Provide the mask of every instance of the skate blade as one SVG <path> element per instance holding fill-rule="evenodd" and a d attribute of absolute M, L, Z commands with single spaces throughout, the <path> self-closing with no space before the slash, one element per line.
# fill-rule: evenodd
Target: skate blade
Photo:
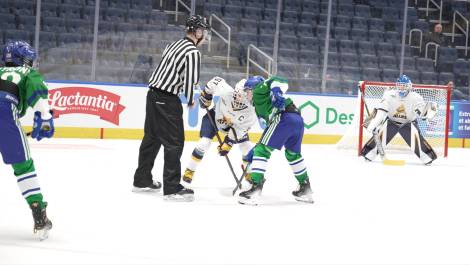
<path fill-rule="evenodd" d="M 161 190 L 159 189 L 153 189 L 148 187 L 142 188 L 137 187 L 133 187 L 132 192 L 158 192 Z"/>
<path fill-rule="evenodd" d="M 260 203 L 256 200 L 252 199 L 240 198 L 238 201 L 239 204 L 253 206 L 258 206 L 259 204 Z"/>
<path fill-rule="evenodd" d="M 49 230 L 51 229 L 44 228 L 46 229 L 38 230 L 36 232 L 37 236 L 39 240 L 39 241 L 43 241 L 47 239 L 48 239 L 49 235 Z"/>
<path fill-rule="evenodd" d="M 194 196 L 190 195 L 183 196 L 179 196 L 165 195 L 164 198 L 165 201 L 172 202 L 191 202 L 195 200 Z"/>
<path fill-rule="evenodd" d="M 295 197 L 295 200 L 300 202 L 312 204 L 314 203 L 313 199 L 311 195 L 307 196 Z"/>

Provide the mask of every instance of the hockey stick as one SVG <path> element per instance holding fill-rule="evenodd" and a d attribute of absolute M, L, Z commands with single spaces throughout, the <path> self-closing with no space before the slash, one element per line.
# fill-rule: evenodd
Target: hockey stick
<path fill-rule="evenodd" d="M 232 193 L 232 196 L 234 196 L 240 185 L 242 181 L 245 176 L 249 166 L 248 164 L 243 170 L 243 172 L 241 176 L 237 181 L 237 185 L 234 189 Z M 270 125 L 272 121 L 275 116 L 279 114 L 274 114 L 276 115 L 273 115 L 267 124 L 266 128 L 265 129 L 266 131 L 269 127 L 269 123 Z M 260 138 L 256 144 L 255 145 L 255 146 L 260 143 L 263 135 L 264 135 L 264 130 Z M 274 112 L 274 109 L 273 110 Z"/>
<path fill-rule="evenodd" d="M 395 160 L 389 159 L 387 158 L 383 147 L 382 142 L 377 132 L 373 132 L 373 137 L 374 141 L 376 144 L 378 152 L 381 158 L 384 165 L 393 165 L 397 166 L 406 164 L 404 160 Z M 368 116 L 370 117 L 370 114 L 369 109 L 367 103 L 365 99 L 364 91 L 360 88 L 358 89 L 361 91 L 362 101 L 363 99 L 365 109 Z M 363 126 L 363 125 L 364 124 L 360 125 Z"/>
<path fill-rule="evenodd" d="M 217 127 L 215 123 L 215 116 L 213 120 L 209 110 L 210 109 L 206 108 L 207 114 L 210 122 L 214 130 L 215 130 L 215 134 L 221 147 L 223 143 L 218 133 L 218 131 Z M 237 183 L 237 188 L 239 184 L 240 186 L 241 189 L 241 185 L 238 181 L 232 165 L 227 155 L 223 155 L 226 159 L 228 165 L 234 178 Z"/>

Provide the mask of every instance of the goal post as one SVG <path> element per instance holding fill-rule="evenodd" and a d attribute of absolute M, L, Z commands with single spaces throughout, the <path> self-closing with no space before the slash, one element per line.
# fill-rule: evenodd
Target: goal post
<path fill-rule="evenodd" d="M 411 91 L 413 91 L 421 95 L 425 102 L 435 102 L 438 106 L 438 110 L 436 116 L 430 120 L 417 120 L 418 126 L 423 136 L 428 142 L 439 156 L 443 157 L 447 157 L 448 153 L 448 144 L 450 113 L 450 100 L 452 87 L 449 85 L 437 85 L 413 84 Z M 354 118 L 349 128 L 337 144 L 337 148 L 344 149 L 357 150 L 358 156 L 362 148 L 366 141 L 373 136 L 362 126 L 367 116 L 365 108 L 366 103 L 370 112 L 380 104 L 384 91 L 395 89 L 395 83 L 387 82 L 361 81 L 358 84 L 359 91 L 357 108 L 355 111 Z M 398 133 L 385 148 L 388 150 L 408 150 L 410 149 Z"/>

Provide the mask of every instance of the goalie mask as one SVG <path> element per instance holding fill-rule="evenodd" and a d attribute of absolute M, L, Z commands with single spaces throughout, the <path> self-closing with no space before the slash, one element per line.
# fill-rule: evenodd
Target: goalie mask
<path fill-rule="evenodd" d="M 412 83 L 410 79 L 406 75 L 402 75 L 397 79 L 396 84 L 396 88 L 398 92 L 398 95 L 402 98 L 406 97 L 409 93 L 412 88 Z"/>

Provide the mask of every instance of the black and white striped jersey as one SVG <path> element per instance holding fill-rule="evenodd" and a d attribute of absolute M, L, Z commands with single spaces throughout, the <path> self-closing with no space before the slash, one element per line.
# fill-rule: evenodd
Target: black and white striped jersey
<path fill-rule="evenodd" d="M 168 45 L 163 52 L 162 60 L 152 74 L 149 81 L 149 88 L 158 89 L 177 95 L 183 92 L 189 104 L 194 104 L 193 100 L 194 86 L 199 82 L 201 59 L 201 55 L 196 46 L 189 38 L 184 38 Z"/>

